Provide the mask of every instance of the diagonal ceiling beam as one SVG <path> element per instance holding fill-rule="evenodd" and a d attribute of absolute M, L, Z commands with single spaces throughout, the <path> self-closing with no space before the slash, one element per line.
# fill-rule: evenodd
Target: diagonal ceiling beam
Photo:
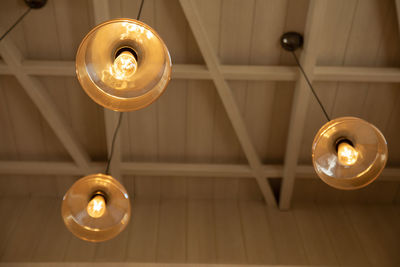
<path fill-rule="evenodd" d="M 284 210 L 290 208 L 290 202 L 292 197 L 297 164 L 303 133 L 310 96 L 310 90 L 306 81 L 302 75 L 299 75 L 296 83 L 289 125 L 289 130 L 284 163 L 283 178 L 280 196 L 279 207 Z M 322 27 L 327 4 L 327 0 L 310 0 L 304 36 L 305 40 L 304 49 L 300 61 L 306 73 L 307 73 L 311 82 L 313 79 L 313 75 L 317 57 L 318 49 L 318 41 L 319 33 Z"/>
<path fill-rule="evenodd" d="M 38 79 L 30 76 L 24 72 L 21 65 L 22 59 L 21 53 L 11 41 L 7 39 L 3 39 L 0 43 L 0 48 L 1 54 L 5 62 L 8 66 L 12 74 L 14 75 L 50 126 L 56 135 L 79 167 L 86 171 L 89 167 L 90 158 L 89 156 L 75 137 L 71 129 L 59 113 L 51 98 L 47 93 L 45 89 Z"/>
<path fill-rule="evenodd" d="M 179 0 L 187 20 L 193 33 L 209 71 L 211 77 L 214 82 L 220 98 L 231 122 L 244 152 L 251 167 L 258 184 L 267 204 L 271 206 L 276 206 L 276 201 L 271 189 L 270 185 L 262 172 L 262 164 L 251 141 L 242 117 L 229 87 L 221 72 L 219 61 L 213 49 L 203 25 L 199 14 L 196 8 L 196 3 L 192 0 Z"/>
<path fill-rule="evenodd" d="M 106 135 L 107 151 L 107 155 L 110 156 L 113 136 L 118 120 L 119 113 L 108 109 L 104 108 L 104 116 Z M 108 0 L 92 0 L 94 12 L 94 20 L 96 25 L 110 19 L 109 3 Z M 121 154 L 121 150 L 120 133 L 115 140 L 114 149 L 112 160 L 110 164 L 110 173 L 114 178 L 118 179 L 122 178 L 120 170 Z"/>

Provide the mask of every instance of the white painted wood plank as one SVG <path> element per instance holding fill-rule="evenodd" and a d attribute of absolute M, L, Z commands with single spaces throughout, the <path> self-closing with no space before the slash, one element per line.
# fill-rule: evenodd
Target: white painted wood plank
<path fill-rule="evenodd" d="M 0 131 L 0 156 L 2 160 L 17 160 L 18 156 L 15 137 L 14 130 L 12 126 L 12 121 L 6 99 L 5 97 L 6 93 L 3 87 L 3 83 L 4 82 L 0 81 L 0 127 L 3 129 L 9 129 L 6 131 Z"/>
<path fill-rule="evenodd" d="M 240 179 L 238 184 L 239 190 L 238 195 L 238 199 L 243 200 L 263 200 L 263 196 L 255 180 L 251 179 Z"/>
<path fill-rule="evenodd" d="M 274 242 L 276 248 L 277 258 L 277 264 L 287 265 L 294 264 L 305 265 L 309 264 L 309 262 L 305 251 L 303 242 L 294 216 L 292 211 L 282 211 L 272 208 L 267 208 L 268 221 L 270 222 L 271 230 Z"/>
<path fill-rule="evenodd" d="M 152 25 L 160 36 L 161 36 L 166 45 L 173 60 L 173 64 L 181 64 L 187 61 L 187 57 L 189 53 L 187 46 L 187 36 L 188 24 L 182 11 L 177 1 L 172 1 L 154 0 L 155 9 L 153 10 L 154 14 L 154 25 Z"/>
<path fill-rule="evenodd" d="M 378 217 L 371 209 L 371 207 L 358 205 L 351 206 L 346 206 L 345 208 L 347 216 L 349 217 L 353 228 L 357 235 L 358 239 L 366 253 L 368 259 L 371 263 L 372 266 L 394 266 L 399 265 L 400 261 L 398 250 L 398 244 L 393 247 L 393 230 L 387 228 L 387 224 L 380 219 Z"/>
<path fill-rule="evenodd" d="M 128 178 L 130 179 L 134 179 L 134 186 L 133 190 L 135 193 L 134 197 L 137 198 L 145 198 L 160 199 L 161 195 L 161 181 L 160 177 L 154 176 L 136 176 L 134 178 L 132 177 Z"/>
<path fill-rule="evenodd" d="M 158 103 L 154 103 L 148 107 L 144 109 L 133 112 L 127 113 L 128 127 L 127 140 L 123 140 L 130 146 L 124 149 L 127 154 L 128 159 L 125 158 L 124 160 L 141 161 L 158 161 L 158 149 L 159 145 L 158 136 Z M 124 163 L 122 161 L 122 169 Z"/>
<path fill-rule="evenodd" d="M 45 142 L 43 137 L 42 120 L 40 115 L 35 106 L 23 90 L 14 77 L 1 77 L 0 82 L 3 89 L 5 104 L 9 111 L 10 127 L 8 131 L 11 131 L 13 135 L 15 149 L 16 151 L 15 158 L 21 160 L 41 160 L 48 159 L 45 147 Z M 25 119 L 29 117 L 29 120 Z"/>
<path fill-rule="evenodd" d="M 208 163 L 212 162 L 213 138 L 213 134 L 215 125 L 214 110 L 216 98 L 215 89 L 214 85 L 209 81 L 188 81 L 187 104 L 186 110 L 187 114 L 186 127 L 187 127 L 186 134 L 187 137 L 185 151 L 186 156 L 185 158 L 187 162 Z"/>
<path fill-rule="evenodd" d="M 239 205 L 246 251 L 247 255 L 247 262 L 250 264 L 277 264 L 277 255 L 271 228 L 267 219 L 265 208 L 265 204 L 260 201 L 240 201 Z"/>
<path fill-rule="evenodd" d="M 10 244 L 10 240 L 13 236 L 13 233 L 18 226 L 20 218 L 28 202 L 28 198 L 14 197 L 0 197 L 0 217 L 5 219 L 0 220 L 0 256 L 1 258 L 5 250 Z"/>
<path fill-rule="evenodd" d="M 168 87 L 157 103 L 158 107 L 158 140 L 159 146 L 158 150 L 159 154 L 159 160 L 166 162 L 178 162 L 183 160 L 185 153 L 186 107 L 187 82 L 183 81 L 171 81 Z"/>
<path fill-rule="evenodd" d="M 132 213 L 132 218 L 127 230 L 129 235 L 127 248 L 126 251 L 126 261 L 133 262 L 156 262 L 156 258 L 158 239 L 158 234 L 159 218 L 159 199 L 139 199 L 141 198 L 133 200 Z"/>
<path fill-rule="evenodd" d="M 215 122 L 214 111 L 216 96 L 214 85 L 209 81 L 188 81 L 188 85 L 186 113 L 186 134 L 185 157 L 185 161 L 189 162 L 204 163 L 209 163 L 213 161 L 214 133 Z M 188 197 L 198 197 L 202 198 L 206 196 L 213 196 L 213 190 L 214 178 L 209 178 L 206 182 L 196 177 L 192 178 L 189 177 L 187 181 L 187 191 Z"/>
<path fill-rule="evenodd" d="M 338 261 L 334 252 L 332 244 L 325 227 L 318 213 L 318 211 L 315 205 L 311 203 L 309 204 L 299 204 L 295 203 L 293 209 L 294 216 L 296 221 L 303 241 L 309 264 L 319 265 L 320 264 L 333 265 L 337 265 Z"/>
<path fill-rule="evenodd" d="M 321 217 L 326 230 L 326 232 L 332 242 L 333 250 L 337 258 L 340 265 L 345 266 L 370 266 L 367 256 L 360 243 L 352 225 L 341 206 L 336 204 L 332 205 L 317 205 L 319 213 Z"/>
<path fill-rule="evenodd" d="M 216 200 L 214 203 L 216 231 L 216 241 L 217 263 L 233 263 L 237 264 L 246 262 L 246 256 L 243 232 L 242 231 L 241 220 L 237 201 L 227 200 Z"/>
<path fill-rule="evenodd" d="M 187 213 L 187 203 L 180 200 L 171 200 L 165 199 L 160 201 L 160 213 L 158 229 L 157 249 L 156 262 L 186 262 L 187 236 L 187 223 L 186 219 Z"/>
<path fill-rule="evenodd" d="M 46 229 L 48 221 L 44 221 L 43 218 L 48 218 L 52 210 L 56 204 L 52 198 L 30 198 L 27 206 L 22 208 L 22 213 L 17 225 L 11 236 L 2 256 L 1 261 L 8 262 L 12 261 L 23 262 L 31 261 L 35 249 L 38 244 L 44 230 Z"/>
<path fill-rule="evenodd" d="M 297 82 L 292 107 L 289 129 L 289 134 L 286 147 L 285 162 L 279 205 L 281 209 L 288 209 L 290 205 L 290 201 L 293 189 L 295 176 L 295 168 L 297 165 L 298 157 L 301 145 L 302 133 L 304 127 L 304 123 L 306 119 L 307 106 L 309 101 L 310 91 L 304 77 L 299 75 L 299 79 Z M 305 43 L 300 62 L 305 72 L 309 75 L 309 78 L 312 82 L 313 78 L 312 74 L 315 64 L 317 55 L 319 34 L 327 3 L 325 0 L 312 0 L 309 5 L 307 22 L 304 35 L 305 37 Z"/>
<path fill-rule="evenodd" d="M 96 248 L 95 256 L 94 257 L 94 261 L 99 262 L 123 262 L 126 257 L 127 247 L 129 235 L 129 230 L 128 226 L 125 230 L 112 239 L 104 242 L 99 243 Z"/>
<path fill-rule="evenodd" d="M 188 200 L 187 237 L 187 262 L 206 263 L 216 263 L 216 241 L 214 209 L 214 204 L 212 200 L 203 200 L 194 199 Z"/>
<path fill-rule="evenodd" d="M 97 243 L 92 243 L 79 239 L 76 237 L 71 233 L 70 234 L 71 238 L 65 251 L 64 257 L 63 261 L 68 262 L 90 262 L 94 261 Z"/>
<path fill-rule="evenodd" d="M 0 195 L 5 197 L 10 196 L 10 197 L 15 196 L 29 196 L 28 179 L 26 176 L 16 175 L 5 175 L 0 178 Z"/>
<path fill-rule="evenodd" d="M 49 216 L 40 219 L 43 221 L 48 221 L 46 228 L 40 233 L 41 235 L 38 244 L 35 248 L 31 262 L 59 262 L 63 261 L 66 250 L 71 238 L 72 238 L 71 233 L 67 229 L 65 225 L 61 216 L 61 198 L 53 198 L 48 200 L 55 203 L 51 210 Z"/>

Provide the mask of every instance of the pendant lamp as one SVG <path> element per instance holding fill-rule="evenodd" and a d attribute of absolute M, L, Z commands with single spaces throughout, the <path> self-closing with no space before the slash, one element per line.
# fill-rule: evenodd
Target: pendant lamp
<path fill-rule="evenodd" d="M 333 187 L 340 189 L 348 190 L 361 188 L 371 183 L 380 175 L 386 164 L 388 157 L 387 143 L 382 133 L 373 125 L 361 119 L 354 117 L 342 117 L 330 121 L 321 127 L 315 137 L 312 147 L 312 159 L 315 171 L 322 180 Z"/>
<path fill-rule="evenodd" d="M 312 146 L 312 159 L 314 168 L 318 176 L 327 184 L 338 189 L 349 190 L 361 188 L 371 183 L 380 175 L 386 164 L 388 157 L 387 143 L 382 133 L 373 125 L 359 118 L 353 117 L 343 117 L 331 120 L 329 116 L 300 63 L 295 52 L 295 51 L 303 46 L 303 36 L 296 32 L 287 32 L 281 36 L 280 42 L 283 49 L 292 53 L 296 63 L 308 84 L 311 91 L 318 102 L 328 122 L 319 130 L 314 139 Z"/>
<path fill-rule="evenodd" d="M 170 80 L 171 72 L 171 60 L 168 49 L 158 34 L 149 26 L 137 20 L 124 18 L 107 21 L 95 27 L 85 36 L 80 45 L 76 57 L 76 70 L 78 79 L 82 87 L 91 99 L 100 105 L 111 110 L 123 112 L 137 110 L 148 106 L 162 94 Z"/>
<path fill-rule="evenodd" d="M 125 188 L 115 179 L 109 175 L 101 174 L 93 174 L 82 178 L 75 182 L 63 197 L 62 206 L 62 217 L 67 228 L 77 237 L 84 240 L 92 242 L 100 242 L 108 240 L 114 237 L 124 230 L 128 223 L 131 215 L 131 210 L 129 198 Z"/>

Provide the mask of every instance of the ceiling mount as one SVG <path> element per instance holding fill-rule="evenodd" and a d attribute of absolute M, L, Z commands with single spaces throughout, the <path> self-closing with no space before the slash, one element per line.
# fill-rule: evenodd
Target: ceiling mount
<path fill-rule="evenodd" d="M 280 43 L 283 49 L 287 50 L 288 51 L 294 51 L 303 46 L 303 37 L 300 33 L 294 32 L 287 32 L 282 35 L 280 39 Z"/>
<path fill-rule="evenodd" d="M 43 7 L 47 2 L 47 0 L 24 0 L 25 4 L 29 7 L 33 9 L 38 9 Z"/>

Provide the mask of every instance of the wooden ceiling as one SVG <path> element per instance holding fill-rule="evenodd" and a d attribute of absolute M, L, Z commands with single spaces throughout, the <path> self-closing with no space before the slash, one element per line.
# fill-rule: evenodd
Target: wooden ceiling
<path fill-rule="evenodd" d="M 287 177 L 288 195 L 285 199 L 290 200 L 292 185 L 289 177 L 314 177 L 311 165 L 311 143 L 317 130 L 325 123 L 323 114 L 298 75 L 292 57 L 279 47 L 279 37 L 286 31 L 306 32 L 305 52 L 298 51 L 320 97 L 331 117 L 356 116 L 366 119 L 380 128 L 387 139 L 389 148 L 389 167 L 385 175 L 391 179 L 399 178 L 400 142 L 397 137 L 400 130 L 400 68 L 399 32 L 395 1 L 391 0 L 340 0 L 330 1 L 284 0 L 211 0 L 187 1 L 145 0 L 141 20 L 156 29 L 168 46 L 174 66 L 173 79 L 162 97 L 148 108 L 126 114 L 122 126 L 118 164 L 123 174 L 163 176 L 256 177 L 261 185 L 264 178 Z M 107 156 L 107 144 L 114 127 L 113 114 L 106 113 L 86 96 L 74 76 L 74 57 L 80 41 L 94 25 L 106 18 L 136 17 L 140 2 L 131 0 L 87 1 L 49 0 L 44 9 L 32 11 L 0 46 L 3 60 L 0 65 L 0 170 L 6 180 L 9 175 L 81 175 L 91 171 L 100 171 Z M 2 31 L 10 26 L 26 8 L 21 1 L 7 0 L 2 2 L 0 24 Z M 171 179 L 171 183 L 179 187 L 181 180 Z M 236 179 L 226 179 L 226 184 L 238 183 Z M 307 94 L 295 96 L 296 90 Z M 19 52 L 23 61 L 19 62 Z M 234 101 L 228 102 L 231 95 Z"/>

